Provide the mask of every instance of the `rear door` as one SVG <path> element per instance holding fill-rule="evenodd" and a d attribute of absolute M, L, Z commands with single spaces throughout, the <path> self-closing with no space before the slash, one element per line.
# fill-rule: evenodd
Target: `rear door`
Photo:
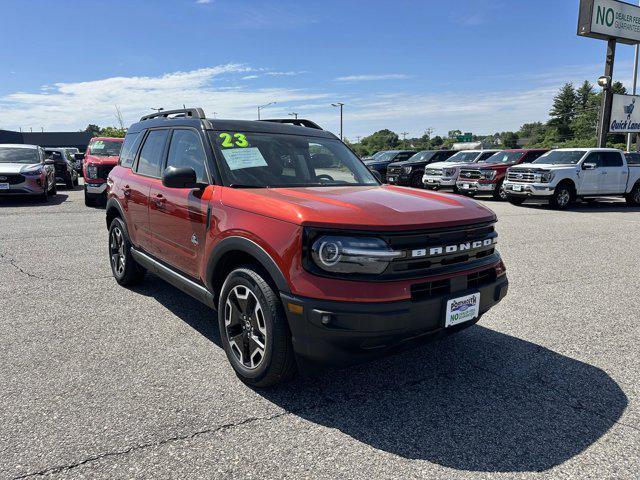
<path fill-rule="evenodd" d="M 167 188 L 159 184 L 151 187 L 150 196 L 149 221 L 154 245 L 154 253 L 162 260 L 184 273 L 194 278 L 198 278 L 200 261 L 205 244 L 208 200 L 203 199 L 205 189 L 183 189 Z M 167 153 L 166 167 L 189 167 L 194 169 L 199 183 L 210 184 L 209 177 L 206 166 L 207 158 L 200 133 L 192 128 L 176 128 L 171 133 Z"/>
<path fill-rule="evenodd" d="M 629 171 L 622 158 L 622 154 L 617 152 L 604 152 L 600 155 L 603 157 L 604 169 L 602 184 L 602 193 L 607 193 L 616 194 L 625 192 Z"/>
<path fill-rule="evenodd" d="M 128 198 L 127 203 L 130 221 L 129 229 L 133 229 L 133 237 L 136 244 L 144 250 L 155 255 L 154 246 L 151 236 L 149 217 L 150 202 L 149 197 L 151 188 L 160 185 L 160 169 L 163 161 L 166 143 L 169 133 L 167 129 L 149 130 L 144 140 L 132 172 L 123 188 L 124 195 Z"/>

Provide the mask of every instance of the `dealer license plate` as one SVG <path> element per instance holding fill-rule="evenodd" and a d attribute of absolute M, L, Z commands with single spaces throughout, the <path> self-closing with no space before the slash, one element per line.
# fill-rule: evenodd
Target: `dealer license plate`
<path fill-rule="evenodd" d="M 8 190 L 9 188 L 9 183 L 0 183 L 0 190 Z"/>
<path fill-rule="evenodd" d="M 388 181 L 391 182 L 395 181 L 395 177 L 388 177 Z"/>
<path fill-rule="evenodd" d="M 438 182 L 434 179 L 427 179 L 427 182 L 430 183 L 435 183 Z"/>
<path fill-rule="evenodd" d="M 513 185 L 512 189 L 514 190 L 512 191 L 518 191 L 518 192 L 522 191 L 522 185 Z"/>
<path fill-rule="evenodd" d="M 452 299 L 447 302 L 445 322 L 445 327 L 449 327 L 463 323 L 477 318 L 479 314 L 480 298 L 480 293 L 474 293 L 465 296 Z"/>
<path fill-rule="evenodd" d="M 463 185 L 463 189 L 469 189 L 470 187 L 471 186 L 467 183 L 464 183 Z"/>

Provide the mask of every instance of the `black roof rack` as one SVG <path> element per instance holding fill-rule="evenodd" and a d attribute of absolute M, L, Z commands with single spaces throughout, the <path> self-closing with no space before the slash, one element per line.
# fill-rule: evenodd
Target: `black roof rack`
<path fill-rule="evenodd" d="M 265 119 L 261 121 L 285 124 L 293 124 L 293 125 L 322 130 L 324 129 L 314 122 L 310 120 L 304 119 Z"/>
<path fill-rule="evenodd" d="M 205 113 L 202 108 L 187 108 L 183 109 L 171 110 L 164 111 L 164 110 L 156 112 L 156 113 L 143 116 L 139 121 L 143 121 L 155 118 L 167 118 L 170 116 L 179 117 L 183 117 L 185 118 L 190 117 L 198 119 L 206 119 Z"/>

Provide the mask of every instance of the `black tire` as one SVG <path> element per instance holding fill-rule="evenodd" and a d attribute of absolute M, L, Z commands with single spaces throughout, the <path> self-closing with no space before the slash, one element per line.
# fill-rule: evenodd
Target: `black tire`
<path fill-rule="evenodd" d="M 112 220 L 109 229 L 109 259 L 113 275 L 119 285 L 126 286 L 130 286 L 139 283 L 145 276 L 146 270 L 137 263 L 131 254 L 131 244 L 128 236 L 128 232 L 124 223 L 118 216 Z M 119 238 L 121 243 L 116 240 Z"/>
<path fill-rule="evenodd" d="M 496 187 L 492 194 L 494 199 L 498 201 L 503 201 L 507 200 L 507 196 L 506 191 L 502 188 L 503 186 L 503 181 L 500 181 L 496 186 Z"/>
<path fill-rule="evenodd" d="M 67 188 L 68 189 L 73 189 L 74 187 L 73 175 L 69 175 L 69 177 L 66 181 L 65 179 L 65 185 Z"/>
<path fill-rule="evenodd" d="M 276 292 L 260 273 L 250 266 L 244 266 L 234 270 L 227 276 L 221 291 L 218 308 L 218 320 L 221 338 L 227 357 L 238 377 L 245 383 L 253 387 L 268 387 L 291 380 L 296 372 L 296 366 L 289 328 L 282 304 Z M 239 296 L 246 298 L 246 303 Z M 259 348 L 261 341 L 264 348 Z"/>
<path fill-rule="evenodd" d="M 88 193 L 87 192 L 85 188 L 84 193 L 84 198 L 85 206 L 86 206 L 90 207 L 95 206 L 95 200 L 94 196 Z"/>
<path fill-rule="evenodd" d="M 424 187 L 422 180 L 423 172 L 418 172 L 420 173 L 415 174 L 411 177 L 410 186 L 414 188 L 418 188 L 423 189 Z"/>
<path fill-rule="evenodd" d="M 626 201 L 629 206 L 640 206 L 640 182 L 639 182 L 634 185 L 634 186 L 630 192 L 626 195 L 625 196 Z"/>
<path fill-rule="evenodd" d="M 523 204 L 525 202 L 526 198 L 526 197 L 521 196 L 517 196 L 507 195 L 507 201 L 513 205 L 519 206 Z"/>
<path fill-rule="evenodd" d="M 38 197 L 38 199 L 42 202 L 47 202 L 49 199 L 49 189 L 46 185 L 43 191 Z"/>
<path fill-rule="evenodd" d="M 555 209 L 559 210 L 563 210 L 569 207 L 574 200 L 575 196 L 572 187 L 566 183 L 562 183 L 557 186 L 554 192 L 549 201 L 550 206 Z"/>

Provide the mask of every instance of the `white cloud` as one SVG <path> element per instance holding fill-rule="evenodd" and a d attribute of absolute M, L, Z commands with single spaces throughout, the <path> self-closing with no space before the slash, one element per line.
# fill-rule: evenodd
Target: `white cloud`
<path fill-rule="evenodd" d="M 248 80 L 255 79 L 259 78 L 259 75 L 249 75 L 241 77 L 242 80 Z"/>
<path fill-rule="evenodd" d="M 347 82 L 375 81 L 386 80 L 399 80 L 411 78 L 409 75 L 401 74 L 382 74 L 380 75 L 351 75 L 347 76 L 339 77 L 335 79 L 336 81 Z"/>
<path fill-rule="evenodd" d="M 268 71 L 264 74 L 270 76 L 295 76 L 307 73 L 306 71 Z"/>
<path fill-rule="evenodd" d="M 212 0 L 196 0 L 195 4 L 211 4 L 212 2 Z"/>

